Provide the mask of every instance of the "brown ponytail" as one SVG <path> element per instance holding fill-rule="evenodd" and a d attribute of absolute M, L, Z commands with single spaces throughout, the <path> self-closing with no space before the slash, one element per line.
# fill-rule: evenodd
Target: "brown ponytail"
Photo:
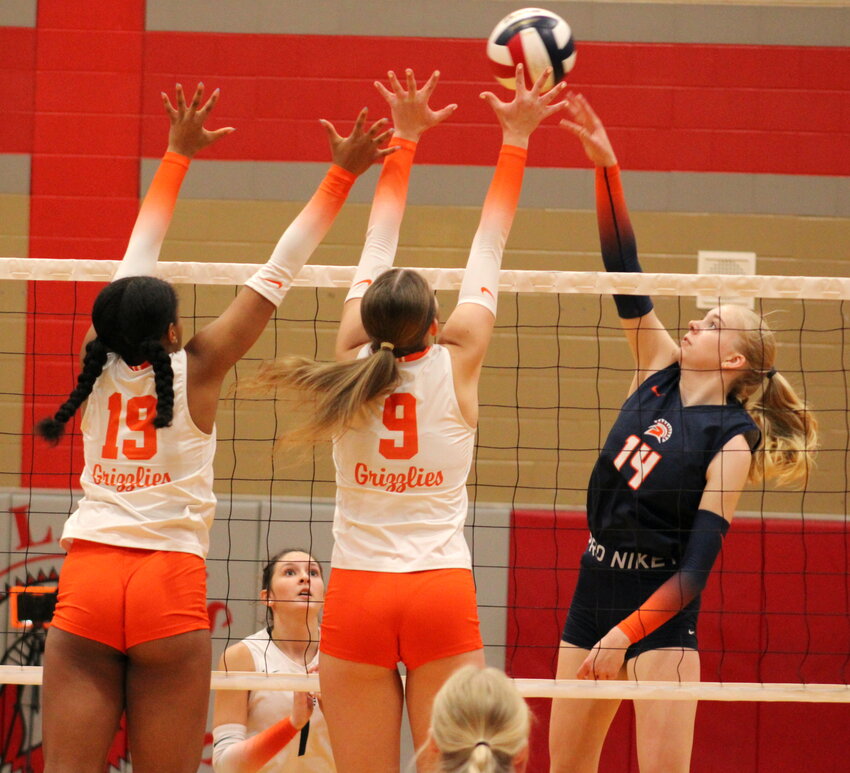
<path fill-rule="evenodd" d="M 365 358 L 336 363 L 320 363 L 300 356 L 288 356 L 265 364 L 256 376 L 239 389 L 250 392 L 268 392 L 280 387 L 296 392 L 310 407 L 310 413 L 306 422 L 285 434 L 281 439 L 286 444 L 312 444 L 330 438 L 356 423 L 369 404 L 392 391 L 401 380 L 393 350 L 380 349 Z"/>
<path fill-rule="evenodd" d="M 428 282 L 414 270 L 392 269 L 382 274 L 370 285 L 361 302 L 361 318 L 366 333 L 370 336 L 372 352 L 366 357 L 338 363 L 320 363 L 303 357 L 289 356 L 265 364 L 255 377 L 239 385 L 243 393 L 267 393 L 281 387 L 294 392 L 309 408 L 308 418 L 302 425 L 284 434 L 280 441 L 286 444 L 312 444 L 339 434 L 355 424 L 374 402 L 390 393 L 399 385 L 401 377 L 396 358 L 424 349 L 428 332 L 437 314 L 436 301 Z"/>

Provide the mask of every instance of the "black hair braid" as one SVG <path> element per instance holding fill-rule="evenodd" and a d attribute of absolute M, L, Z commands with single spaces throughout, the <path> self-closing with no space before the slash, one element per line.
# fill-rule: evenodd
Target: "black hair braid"
<path fill-rule="evenodd" d="M 156 415 L 152 423 L 155 428 L 170 426 L 173 418 L 174 399 L 173 382 L 173 372 L 169 355 L 166 351 L 161 342 L 155 339 L 146 339 L 139 345 L 139 351 L 153 367 L 157 400 Z"/>
<path fill-rule="evenodd" d="M 37 433 L 52 445 L 56 445 L 64 434 L 66 425 L 90 394 L 96 380 L 100 376 L 107 359 L 108 349 L 99 338 L 95 338 L 87 344 L 82 370 L 78 376 L 76 388 L 70 393 L 68 400 L 64 402 L 53 416 L 42 419 L 36 426 Z"/>

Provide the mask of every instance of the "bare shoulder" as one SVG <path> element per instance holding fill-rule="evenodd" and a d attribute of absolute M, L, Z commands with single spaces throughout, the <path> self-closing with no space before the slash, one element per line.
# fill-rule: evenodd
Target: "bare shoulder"
<path fill-rule="evenodd" d="M 229 647 L 220 657 L 218 666 L 219 670 L 238 671 L 256 671 L 253 657 L 247 645 L 243 641 Z"/>

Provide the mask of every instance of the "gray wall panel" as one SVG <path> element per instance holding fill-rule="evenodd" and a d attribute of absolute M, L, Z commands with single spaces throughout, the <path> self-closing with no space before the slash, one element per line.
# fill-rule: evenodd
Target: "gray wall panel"
<path fill-rule="evenodd" d="M 36 21 L 36 14 L 37 4 L 36 0 L 0 0 L 0 26 L 35 27 Z"/>
<path fill-rule="evenodd" d="M 411 2 L 372 0 L 367 5 L 357 0 L 254 0 L 248 3 L 229 0 L 147 0 L 147 30 L 250 33 L 361 35 L 462 38 L 485 38 L 499 18 L 522 4 L 489 0 L 415 0 Z M 579 41 L 612 41 L 834 46 L 847 46 L 850 39 L 850 3 L 787 3 L 780 7 L 771 2 L 706 4 L 701 3 L 568 1 L 552 0 L 545 7 L 562 15 L 572 26 Z"/>
<path fill-rule="evenodd" d="M 31 169 L 30 156 L 26 154 L 0 154 L 0 194 L 30 194 L 30 173 Z"/>
<path fill-rule="evenodd" d="M 842 177 L 669 172 L 626 172 L 624 178 L 630 209 L 634 211 L 687 212 L 722 214 L 766 214 L 834 217 L 850 217 L 850 180 Z M 290 163 L 198 160 L 194 162 L 181 192 L 183 198 L 200 199 L 306 201 L 312 194 L 328 166 L 322 163 Z M 417 166 L 411 178 L 408 201 L 409 205 L 462 206 L 478 207 L 482 204 L 492 173 L 492 168 L 442 165 Z M 574 210 L 594 209 L 592 170 L 529 168 L 526 173 L 521 202 L 522 208 L 548 208 Z M 356 203 L 370 203 L 378 173 L 375 167 L 354 185 L 349 201 Z M 156 159 L 143 159 L 141 173 L 142 190 L 146 190 L 158 163 Z"/>

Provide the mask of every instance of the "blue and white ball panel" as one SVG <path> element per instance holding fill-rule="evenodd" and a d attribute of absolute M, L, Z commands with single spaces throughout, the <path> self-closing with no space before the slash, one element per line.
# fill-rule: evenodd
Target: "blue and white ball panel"
<path fill-rule="evenodd" d="M 529 88 L 547 67 L 552 67 L 553 73 L 544 85 L 544 89 L 549 89 L 562 80 L 574 65 L 576 56 L 574 43 L 569 25 L 557 15 L 542 9 L 526 8 L 511 13 L 497 24 L 487 41 L 487 54 L 496 79 L 505 87 L 512 90 L 516 88 L 514 72 L 516 65 L 522 63 L 526 71 L 526 84 Z"/>

